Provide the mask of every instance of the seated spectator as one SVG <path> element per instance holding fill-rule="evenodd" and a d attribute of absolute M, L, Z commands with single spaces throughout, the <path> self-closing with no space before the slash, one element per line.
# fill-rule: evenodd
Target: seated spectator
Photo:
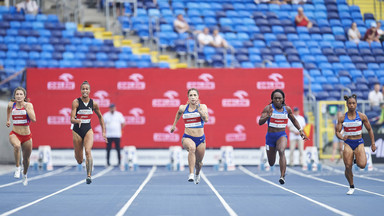
<path fill-rule="evenodd" d="M 298 13 L 296 17 L 295 16 L 295 20 L 296 26 L 304 26 L 308 28 L 310 28 L 314 25 L 312 23 L 307 17 L 304 13 L 304 11 L 302 7 L 299 7 L 298 9 Z"/>
<path fill-rule="evenodd" d="M 182 14 L 178 14 L 176 19 L 174 21 L 174 28 L 177 33 L 182 34 L 182 33 L 189 32 L 190 30 L 189 24 L 186 22 Z"/>
<path fill-rule="evenodd" d="M 380 93 L 380 84 L 378 83 L 377 82 L 374 86 L 374 90 L 370 91 L 368 97 L 369 102 L 371 106 L 380 106 L 384 101 L 383 95 L 381 91 Z"/>
<path fill-rule="evenodd" d="M 24 0 L 26 1 L 21 2 L 16 5 L 17 11 L 17 12 L 21 12 L 21 10 L 23 10 L 25 14 L 31 14 L 36 15 L 39 11 L 38 5 L 37 5 L 36 1 L 28 0 Z"/>
<path fill-rule="evenodd" d="M 205 46 L 210 45 L 208 46 L 213 46 L 213 38 L 209 33 L 209 28 L 205 27 L 203 30 L 203 32 L 199 33 L 197 37 L 199 45 L 201 46 Z"/>
<path fill-rule="evenodd" d="M 377 30 L 380 42 L 383 42 L 384 40 L 384 32 L 381 28 L 381 22 L 379 21 L 376 22 L 377 26 Z"/>
<path fill-rule="evenodd" d="M 280 0 L 282 1 L 278 0 L 255 0 L 253 1 L 257 4 L 263 3 L 276 4 L 280 5 L 281 4 L 287 4 L 287 2 L 291 1 L 289 0 Z"/>
<path fill-rule="evenodd" d="M 357 27 L 357 25 L 354 21 L 351 25 L 351 27 L 348 31 L 348 35 L 349 41 L 352 41 L 356 43 L 357 45 L 360 41 L 361 35 Z"/>
<path fill-rule="evenodd" d="M 305 4 L 307 1 L 308 0 L 290 0 L 291 4 Z"/>
<path fill-rule="evenodd" d="M 369 43 L 374 42 L 372 41 L 380 42 L 379 37 L 379 35 L 377 31 L 377 26 L 375 22 L 372 22 L 371 24 L 371 28 L 367 30 L 366 34 L 365 32 L 364 41 L 365 41 Z"/>
<path fill-rule="evenodd" d="M 220 47 L 227 48 L 229 47 L 227 41 L 219 34 L 219 30 L 217 29 L 216 28 L 213 32 L 213 46 L 216 47 Z"/>

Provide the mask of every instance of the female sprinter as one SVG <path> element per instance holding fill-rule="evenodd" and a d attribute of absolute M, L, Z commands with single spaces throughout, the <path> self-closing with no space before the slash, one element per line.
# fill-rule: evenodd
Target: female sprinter
<path fill-rule="evenodd" d="M 87 175 L 86 182 L 88 184 L 92 183 L 91 175 L 93 164 L 93 159 L 91 154 L 91 150 L 93 145 L 93 132 L 91 126 L 91 118 L 94 110 L 98 117 L 102 130 L 102 135 L 107 143 L 104 121 L 98 105 L 96 102 L 89 98 L 90 90 L 90 84 L 85 80 L 81 85 L 81 97 L 75 99 L 72 103 L 71 119 L 72 127 L 73 141 L 74 145 L 75 157 L 79 165 L 83 162 L 83 148 L 85 148 L 86 164 Z"/>
<path fill-rule="evenodd" d="M 280 158 L 279 161 L 281 175 L 279 180 L 280 184 L 284 184 L 285 182 L 286 161 L 285 154 L 285 149 L 287 145 L 287 136 L 285 131 L 289 118 L 293 124 L 299 131 L 300 135 L 304 140 L 308 140 L 308 139 L 303 131 L 300 127 L 300 125 L 294 116 L 292 111 L 290 107 L 285 105 L 285 95 L 283 91 L 279 89 L 277 89 L 272 92 L 271 97 L 272 102 L 263 109 L 262 114 L 259 120 L 259 125 L 263 125 L 266 121 L 268 125 L 268 129 L 266 137 L 266 146 L 268 161 L 271 167 L 275 164 L 276 152 L 277 150 Z"/>
<path fill-rule="evenodd" d="M 352 195 L 354 192 L 354 188 L 352 168 L 354 161 L 355 156 L 357 166 L 363 169 L 366 165 L 367 161 L 364 145 L 364 141 L 362 138 L 362 125 L 364 125 L 368 132 L 372 143 L 371 149 L 374 153 L 376 149 L 373 131 L 366 115 L 357 111 L 356 112 L 357 102 L 356 95 L 354 94 L 351 96 L 343 96 L 346 101 L 348 110 L 343 116 L 339 117 L 335 132 L 337 137 L 342 140 L 344 140 L 343 160 L 345 165 L 345 176 L 350 186 L 347 195 Z M 342 134 L 340 133 L 343 127 L 345 132 Z"/>
<path fill-rule="evenodd" d="M 192 182 L 194 181 L 197 185 L 200 181 L 200 172 L 203 164 L 202 161 L 205 153 L 206 145 L 205 137 L 204 132 L 204 122 L 208 122 L 208 107 L 204 104 L 200 104 L 199 97 L 199 93 L 197 89 L 193 88 L 188 90 L 188 101 L 186 105 L 180 105 L 170 132 L 173 133 L 175 130 L 176 124 L 182 115 L 185 125 L 185 131 L 182 140 L 182 144 L 184 148 L 188 151 L 188 155 L 189 173 L 188 181 Z M 194 174 L 194 168 L 196 168 L 195 175 Z"/>
<path fill-rule="evenodd" d="M 14 178 L 20 178 L 21 167 L 20 166 L 20 147 L 23 155 L 23 175 L 22 182 L 24 186 L 28 185 L 27 173 L 29 166 L 30 161 L 30 157 L 32 150 L 32 136 L 29 125 L 31 121 L 36 123 L 36 118 L 33 106 L 26 98 L 26 90 L 21 87 L 17 87 L 14 91 L 13 95 L 13 99 L 8 103 L 7 114 L 7 121 L 6 126 L 10 128 L 10 117 L 12 113 L 13 127 L 10 133 L 9 138 L 10 142 L 14 148 L 14 154 L 16 165 L 16 169 L 14 173 Z"/>

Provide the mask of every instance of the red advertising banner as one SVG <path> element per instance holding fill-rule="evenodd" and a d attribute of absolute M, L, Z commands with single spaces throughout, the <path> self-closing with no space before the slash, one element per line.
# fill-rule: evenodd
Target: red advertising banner
<path fill-rule="evenodd" d="M 49 145 L 53 148 L 73 148 L 70 121 L 71 104 L 74 99 L 81 96 L 80 88 L 81 83 L 86 80 L 91 84 L 91 90 L 90 97 L 97 101 L 103 114 L 108 111 L 108 107 L 112 103 L 116 104 L 116 108 L 125 116 L 126 125 L 123 130 L 122 145 L 133 145 L 139 148 L 167 148 L 174 145 L 180 145 L 184 130 L 182 118 L 178 122 L 176 132 L 169 133 L 179 106 L 187 102 L 187 89 L 194 87 L 199 90 L 201 103 L 206 104 L 209 110 L 209 122 L 205 124 L 205 131 L 207 142 L 207 148 L 218 148 L 224 145 L 230 145 L 236 148 L 257 148 L 265 144 L 266 125 L 258 126 L 258 120 L 264 107 L 271 102 L 270 96 L 273 89 L 280 88 L 285 92 L 287 105 L 292 107 L 296 106 L 303 110 L 303 77 L 301 69 L 185 69 L 177 70 L 155 69 L 27 69 L 27 91 L 36 112 L 37 122 L 31 125 L 35 147 L 42 145 Z M 92 126 L 94 133 L 94 148 L 104 148 L 105 144 L 102 139 L 101 130 L 97 116 L 93 114 L 92 121 Z"/>

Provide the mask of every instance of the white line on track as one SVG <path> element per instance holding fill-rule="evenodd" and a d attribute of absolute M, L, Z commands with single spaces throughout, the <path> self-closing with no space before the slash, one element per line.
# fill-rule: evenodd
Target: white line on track
<path fill-rule="evenodd" d="M 373 170 L 380 173 L 384 173 L 384 170 L 374 167 Z"/>
<path fill-rule="evenodd" d="M 384 180 L 382 179 L 375 178 L 367 176 L 355 174 L 354 172 L 354 175 L 353 173 L 354 177 L 362 178 L 375 181 L 384 182 Z M 323 168 L 325 168 L 336 173 L 344 174 L 344 171 L 339 170 L 332 167 L 331 166 L 323 165 Z"/>
<path fill-rule="evenodd" d="M 339 215 L 346 216 L 352 216 L 351 214 L 342 211 L 327 205 L 318 201 L 312 199 L 306 196 L 300 194 L 292 190 L 286 188 L 282 186 L 265 179 L 253 173 L 247 169 L 242 166 L 239 166 L 240 170 L 241 170 L 245 173 L 259 180 L 277 187 L 286 191 L 294 194 L 309 201 L 327 209 Z"/>
<path fill-rule="evenodd" d="M 23 209 L 33 205 L 46 199 L 63 192 L 81 184 L 84 184 L 84 180 L 81 180 L 67 187 L 53 193 L 41 198 L 29 203 L 14 209 L 6 212 L 0 215 L 1 216 L 7 216 L 14 213 L 19 211 Z M 100 172 L 94 176 L 93 175 L 93 179 L 95 179 L 109 172 L 114 168 L 112 167 L 108 167 Z"/>
<path fill-rule="evenodd" d="M 326 183 L 332 184 L 343 187 L 348 188 L 349 188 L 349 186 L 335 182 L 323 179 L 313 176 L 305 174 L 290 168 L 287 168 L 288 171 L 297 175 L 308 178 L 312 179 Z M 356 190 L 372 194 L 382 197 L 384 197 L 384 195 L 379 193 L 373 192 L 366 190 L 358 188 L 355 188 L 355 190 Z"/>
<path fill-rule="evenodd" d="M 208 185 L 218 198 L 222 204 L 229 214 L 231 216 L 237 216 L 237 214 L 228 204 L 224 199 L 213 186 L 209 180 L 208 179 L 203 172 L 201 172 L 201 176 Z"/>
<path fill-rule="evenodd" d="M 157 168 L 156 166 L 153 166 L 145 180 L 143 182 L 139 187 L 135 193 L 127 202 L 120 210 L 116 215 L 116 216 L 120 216 L 124 215 L 127 210 L 130 206 L 134 200 L 142 190 L 152 177 Z"/>
<path fill-rule="evenodd" d="M 44 178 L 58 174 L 67 170 L 73 167 L 69 166 L 66 166 L 66 167 L 61 168 L 54 171 L 50 172 L 40 175 L 29 178 L 28 177 L 28 181 L 31 181 L 39 179 Z M 13 182 L 1 185 L 0 184 L 0 188 L 1 188 L 17 184 L 22 182 L 22 180 L 18 180 L 18 181 Z"/>

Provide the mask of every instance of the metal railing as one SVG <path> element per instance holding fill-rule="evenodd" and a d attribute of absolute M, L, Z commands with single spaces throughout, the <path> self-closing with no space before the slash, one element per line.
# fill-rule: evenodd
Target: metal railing
<path fill-rule="evenodd" d="M 384 16 L 383 12 L 384 6 L 384 1 L 382 0 L 366 0 L 362 1 L 356 0 L 347 0 L 348 5 L 352 5 L 365 6 L 372 8 L 373 8 L 373 13 L 377 21 L 378 20 L 383 20 Z M 362 10 L 362 16 L 364 12 Z"/>
<path fill-rule="evenodd" d="M 118 22 L 116 12 L 116 6 L 117 5 L 113 4 L 112 8 L 112 18 L 110 15 L 110 6 L 109 8 L 110 3 L 133 3 L 133 16 L 135 17 L 137 14 L 137 0 L 106 0 L 104 5 L 106 17 L 106 30 L 109 31 L 111 30 L 111 26 L 110 28 L 111 23 Z"/>

